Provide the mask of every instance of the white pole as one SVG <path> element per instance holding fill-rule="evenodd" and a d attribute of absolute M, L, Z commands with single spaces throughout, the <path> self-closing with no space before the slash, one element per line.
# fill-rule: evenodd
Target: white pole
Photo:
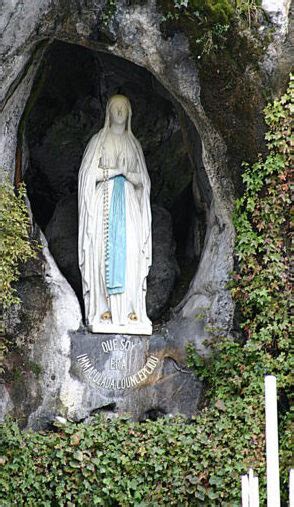
<path fill-rule="evenodd" d="M 267 507 L 280 507 L 280 493 L 279 470 L 278 441 L 278 429 L 277 406 L 276 381 L 275 376 L 270 375 L 265 377 L 265 404 L 266 426 L 266 450 L 267 484 Z"/>
<path fill-rule="evenodd" d="M 294 507 L 294 469 L 292 469 L 290 470 L 289 479 L 289 507 Z"/>
<path fill-rule="evenodd" d="M 254 477 L 253 473 L 253 469 L 249 469 L 249 473 L 245 475 L 241 476 L 242 499 L 242 507 L 259 507 L 259 498 L 258 481 L 258 477 Z"/>
<path fill-rule="evenodd" d="M 249 469 L 249 507 L 259 507 L 259 492 L 258 477 L 254 477 L 253 474 L 253 469 Z"/>
<path fill-rule="evenodd" d="M 242 500 L 242 507 L 249 507 L 249 485 L 248 478 L 247 474 L 241 476 L 241 482 Z"/>

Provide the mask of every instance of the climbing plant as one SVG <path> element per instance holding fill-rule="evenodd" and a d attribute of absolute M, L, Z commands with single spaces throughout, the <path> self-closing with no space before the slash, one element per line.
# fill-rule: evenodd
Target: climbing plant
<path fill-rule="evenodd" d="M 291 371 L 293 364 L 291 357 L 290 324 L 291 296 L 289 261 L 290 206 L 291 156 L 291 132 L 294 104 L 294 80 L 292 75 L 287 93 L 265 109 L 265 120 L 269 128 L 266 138 L 269 152 L 265 160 L 261 158 L 252 166 L 244 164 L 243 180 L 245 188 L 244 194 L 236 203 L 234 217 L 236 232 L 235 252 L 237 263 L 236 271 L 233 275 L 232 293 L 241 316 L 240 331 L 238 339 L 225 338 L 214 342 L 214 353 L 207 362 L 190 350 L 190 364 L 196 371 L 210 385 L 210 395 L 223 412 L 218 421 L 222 420 L 226 426 L 233 424 L 238 436 L 230 442 L 237 449 L 241 442 L 240 454 L 230 452 L 231 462 L 243 462 L 247 467 L 252 466 L 261 477 L 261 485 L 264 477 L 264 404 L 263 383 L 265 374 L 276 375 L 279 388 L 279 408 L 280 420 L 282 481 L 286 488 L 288 480 L 290 446 L 289 431 L 290 420 L 289 411 L 289 401 L 291 390 Z M 217 430 L 212 430 L 211 443 L 217 440 Z M 234 498 L 233 487 L 229 493 Z"/>
<path fill-rule="evenodd" d="M 238 0 L 236 3 L 231 0 L 161 0 L 157 2 L 162 12 L 162 29 L 168 33 L 172 30 L 177 29 L 182 30 L 188 38 L 192 52 L 198 60 L 205 55 L 212 53 L 217 53 L 224 49 L 230 40 L 229 47 L 232 42 L 232 35 L 238 37 L 241 31 L 245 34 L 250 35 L 251 43 L 259 45 L 259 37 L 257 27 L 259 18 L 263 18 L 263 13 L 260 0 Z"/>
<path fill-rule="evenodd" d="M 19 264 L 27 261 L 35 256 L 37 251 L 37 246 L 35 242 L 30 241 L 30 222 L 28 210 L 25 200 L 25 185 L 21 184 L 16 193 L 13 187 L 9 182 L 5 182 L 0 187 L 0 255 L 1 259 L 0 270 L 0 306 L 7 307 L 20 301 L 16 293 L 16 290 L 13 284 L 19 277 Z"/>
<path fill-rule="evenodd" d="M 142 423 L 131 422 L 126 419 L 108 420 L 101 417 L 94 418 L 91 424 L 57 424 L 54 432 L 21 432 L 15 423 L 9 421 L 2 427 L 0 490 L 1 505 L 83 506 L 88 505 L 119 506 L 183 505 L 240 506 L 240 477 L 251 465 L 259 476 L 262 506 L 265 502 L 265 469 L 264 402 L 263 383 L 265 374 L 276 374 L 279 390 L 279 414 L 282 490 L 285 500 L 290 456 L 289 398 L 290 394 L 290 293 L 288 249 L 289 245 L 290 155 L 291 116 L 294 105 L 294 82 L 292 77 L 288 92 L 265 109 L 265 119 L 269 127 L 266 137 L 269 152 L 265 159 L 260 158 L 253 166 L 244 165 L 244 193 L 236 203 L 234 218 L 236 230 L 236 265 L 231 288 L 240 316 L 240 326 L 233 337 L 215 337 L 210 358 L 205 360 L 196 354 L 191 345 L 188 351 L 190 367 L 206 382 L 208 395 L 200 414 L 192 420 L 168 417 Z"/>

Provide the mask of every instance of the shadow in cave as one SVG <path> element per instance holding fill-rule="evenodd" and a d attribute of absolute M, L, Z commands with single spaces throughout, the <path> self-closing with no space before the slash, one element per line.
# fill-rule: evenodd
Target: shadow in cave
<path fill-rule="evenodd" d="M 29 111 L 25 126 L 25 138 L 29 154 L 26 166 L 25 179 L 34 218 L 45 234 L 51 252 L 59 268 L 74 289 L 83 308 L 82 290 L 77 251 L 78 219 L 77 201 L 78 173 L 83 153 L 88 141 L 103 125 L 106 102 L 111 95 L 121 93 L 129 97 L 133 108 L 132 129 L 142 146 L 151 182 L 152 229 L 153 241 L 153 264 L 148 278 L 147 309 L 149 317 L 154 321 L 164 318 L 169 307 L 177 304 L 184 295 L 195 272 L 201 255 L 206 227 L 206 213 L 211 197 L 201 157 L 201 144 L 198 134 L 179 105 L 147 70 L 120 58 L 62 42 L 54 42 L 46 52 L 35 81 L 27 107 Z"/>

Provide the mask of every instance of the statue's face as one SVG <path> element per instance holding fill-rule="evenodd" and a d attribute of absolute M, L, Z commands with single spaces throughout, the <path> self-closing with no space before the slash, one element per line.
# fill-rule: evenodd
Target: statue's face
<path fill-rule="evenodd" d="M 110 115 L 111 123 L 123 124 L 127 122 L 126 121 L 128 116 L 128 110 L 126 102 L 123 100 L 116 100 L 111 104 L 110 109 Z"/>

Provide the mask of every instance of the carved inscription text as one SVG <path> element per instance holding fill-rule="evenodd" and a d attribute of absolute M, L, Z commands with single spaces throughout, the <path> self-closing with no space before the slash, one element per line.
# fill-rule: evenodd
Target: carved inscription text
<path fill-rule="evenodd" d="M 145 381 L 153 373 L 160 360 L 154 355 L 149 356 L 144 366 L 136 372 L 128 375 L 130 354 L 136 343 L 131 340 L 123 338 L 115 338 L 101 342 L 102 351 L 106 354 L 110 354 L 108 366 L 111 375 L 107 375 L 105 371 L 100 371 L 95 367 L 86 353 L 77 356 L 78 362 L 83 372 L 90 381 L 99 387 L 114 390 L 122 390 L 134 388 Z M 118 372 L 122 372 L 122 377 L 118 376 Z M 116 356 L 117 352 L 121 355 Z"/>

